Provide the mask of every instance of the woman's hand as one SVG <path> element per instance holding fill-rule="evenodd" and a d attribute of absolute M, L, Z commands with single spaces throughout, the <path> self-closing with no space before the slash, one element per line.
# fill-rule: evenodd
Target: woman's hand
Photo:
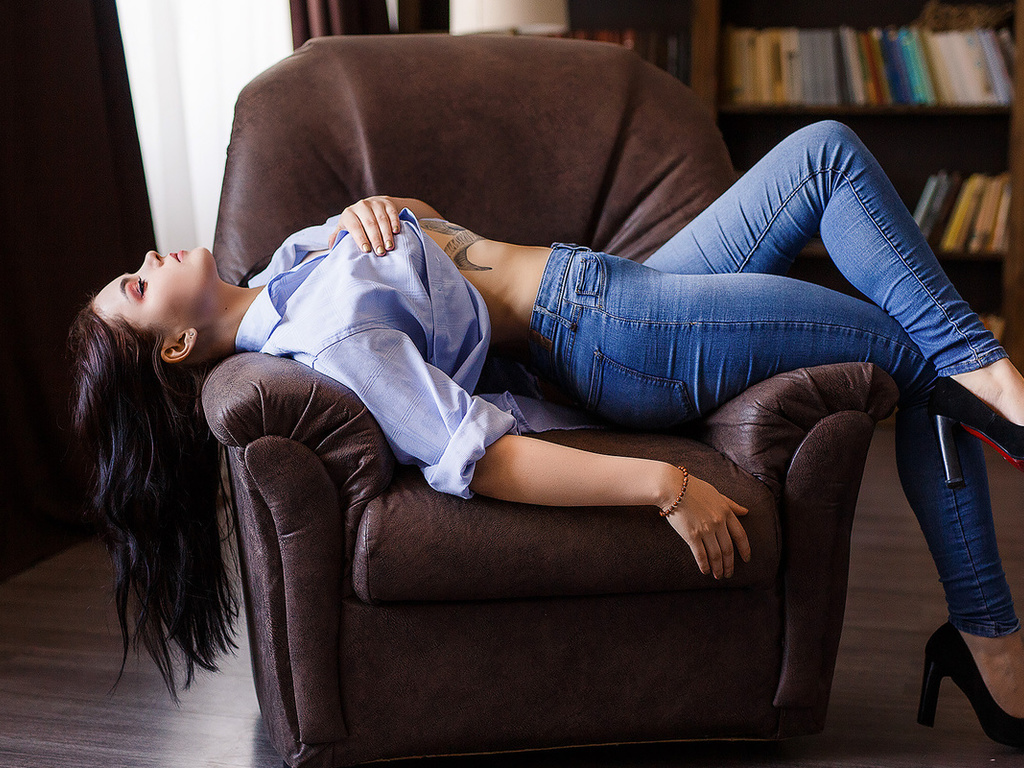
<path fill-rule="evenodd" d="M 330 238 L 328 247 L 332 249 L 341 230 L 347 230 L 364 253 L 374 252 L 379 256 L 394 248 L 394 235 L 400 232 L 399 210 L 394 199 L 386 196 L 371 196 L 343 209 L 339 223 Z"/>
<path fill-rule="evenodd" d="M 749 562 L 751 554 L 747 537 L 738 517 L 747 514 L 747 509 L 723 495 L 710 484 L 690 474 L 686 491 L 677 507 L 666 519 L 688 544 L 702 573 L 713 573 L 716 579 L 734 575 L 734 555 L 737 550 L 743 562 Z M 660 505 L 662 509 L 667 509 L 675 499 L 682 481 L 682 473 L 677 470 L 676 475 L 679 479 L 668 502 Z"/>

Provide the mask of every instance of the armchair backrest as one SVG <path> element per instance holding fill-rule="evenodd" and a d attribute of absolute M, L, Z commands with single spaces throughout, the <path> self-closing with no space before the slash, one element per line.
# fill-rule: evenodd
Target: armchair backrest
<path fill-rule="evenodd" d="M 236 106 L 214 246 L 222 278 L 236 283 L 254 265 L 264 263 L 287 234 L 324 220 L 365 195 L 383 194 L 424 199 L 448 218 L 489 238 L 523 244 L 575 242 L 631 258 L 644 258 L 720 194 L 735 178 L 727 151 L 710 113 L 687 86 L 618 45 L 574 40 L 504 36 L 391 35 L 318 37 L 256 78 L 242 91 Z"/>

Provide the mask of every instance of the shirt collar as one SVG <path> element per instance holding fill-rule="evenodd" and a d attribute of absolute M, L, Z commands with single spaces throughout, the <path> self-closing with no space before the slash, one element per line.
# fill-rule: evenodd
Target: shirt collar
<path fill-rule="evenodd" d="M 235 345 L 237 351 L 258 351 L 262 349 L 284 315 L 289 299 L 312 271 L 327 255 L 323 254 L 311 259 L 300 266 L 274 276 L 266 286 L 257 296 L 243 316 L 236 337 Z"/>
<path fill-rule="evenodd" d="M 281 316 L 271 299 L 269 292 L 266 288 L 259 292 L 243 316 L 236 334 L 235 345 L 236 352 L 251 351 L 260 351 L 267 341 L 280 320 Z"/>

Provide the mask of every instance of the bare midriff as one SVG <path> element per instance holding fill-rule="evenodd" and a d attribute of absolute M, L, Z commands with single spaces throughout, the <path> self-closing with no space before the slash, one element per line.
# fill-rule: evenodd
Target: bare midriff
<path fill-rule="evenodd" d="M 491 240 L 476 239 L 463 253 L 461 258 L 452 257 L 462 274 L 480 293 L 486 305 L 491 323 L 491 348 L 500 353 L 524 362 L 528 360 L 528 338 L 531 318 L 542 275 L 551 251 L 549 247 L 520 246 Z M 432 238 L 444 250 L 450 243 L 453 237 L 442 233 L 424 230 L 424 234 Z"/>

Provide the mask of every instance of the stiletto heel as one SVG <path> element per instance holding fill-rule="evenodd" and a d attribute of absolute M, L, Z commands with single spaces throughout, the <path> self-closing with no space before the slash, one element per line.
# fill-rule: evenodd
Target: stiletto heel
<path fill-rule="evenodd" d="M 929 403 L 929 412 L 935 422 L 944 462 L 956 455 L 951 428 L 945 434 L 945 438 L 952 450 L 948 450 L 943 444 L 943 418 L 959 423 L 965 430 L 986 442 L 994 448 L 1009 462 L 1019 470 L 1024 471 L 1024 426 L 1015 424 L 999 415 L 978 398 L 950 377 L 939 377 L 936 382 Z M 946 463 L 947 482 L 949 486 L 951 465 Z"/>
<path fill-rule="evenodd" d="M 945 675 L 939 671 L 939 665 L 933 660 L 926 657 L 918 715 L 918 723 L 930 727 L 934 726 L 938 695 L 942 679 Z"/>
<path fill-rule="evenodd" d="M 965 486 L 957 448 L 953 433 L 953 427 L 957 422 L 953 419 L 946 416 L 935 414 L 933 419 L 944 467 L 946 487 L 951 488 L 961 488 Z"/>
<path fill-rule="evenodd" d="M 925 668 L 917 722 L 927 726 L 933 726 L 939 689 L 943 677 L 950 677 L 968 698 L 986 735 L 994 741 L 1024 750 L 1024 718 L 1017 718 L 1008 714 L 995 702 L 987 688 L 968 648 L 958 630 L 947 622 L 933 634 L 926 645 L 925 656 Z"/>

